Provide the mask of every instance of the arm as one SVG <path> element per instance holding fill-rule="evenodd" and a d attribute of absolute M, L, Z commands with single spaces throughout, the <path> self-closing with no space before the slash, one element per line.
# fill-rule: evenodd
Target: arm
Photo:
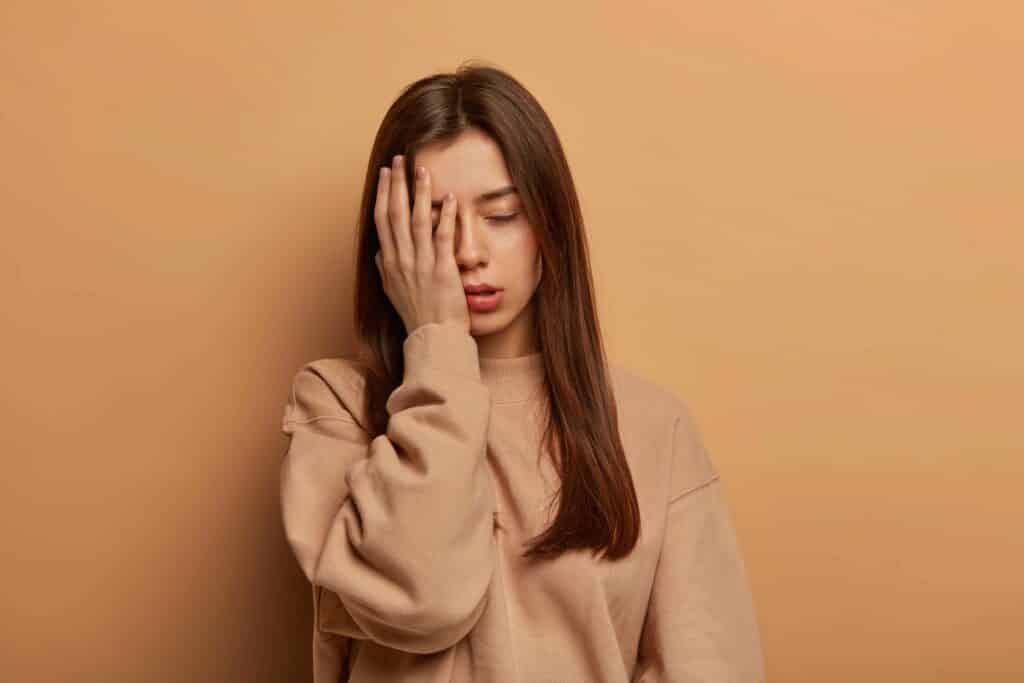
<path fill-rule="evenodd" d="M 476 342 L 464 329 L 452 324 L 429 323 L 416 328 L 404 341 L 405 377 L 386 402 L 390 418 L 385 433 L 371 440 L 344 404 L 360 398 L 350 386 L 331 386 L 312 362 L 298 370 L 281 428 L 291 438 L 281 466 L 282 513 L 286 536 L 303 571 L 314 587 L 322 586 L 317 617 L 320 627 L 348 637 L 372 640 L 392 648 L 415 653 L 430 653 L 448 648 L 469 632 L 483 611 L 494 564 L 493 518 L 494 496 L 484 460 L 490 412 L 490 392 L 480 380 Z"/>
<path fill-rule="evenodd" d="M 677 421 L 672 492 L 668 505 L 665 533 L 640 642 L 633 683 L 764 683 L 764 663 L 757 621 L 744 563 L 717 469 L 705 450 L 688 414 Z"/>

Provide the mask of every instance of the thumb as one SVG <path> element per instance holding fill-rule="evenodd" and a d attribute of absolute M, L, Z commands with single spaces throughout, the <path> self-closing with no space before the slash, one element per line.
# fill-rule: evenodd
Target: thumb
<path fill-rule="evenodd" d="M 382 284 L 383 283 L 386 285 L 385 273 L 382 265 L 381 256 L 381 251 L 377 250 L 375 254 L 374 259 Z"/>

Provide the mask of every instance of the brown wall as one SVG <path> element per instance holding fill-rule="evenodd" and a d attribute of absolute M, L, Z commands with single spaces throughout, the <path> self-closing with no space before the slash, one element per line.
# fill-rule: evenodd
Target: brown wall
<path fill-rule="evenodd" d="M 748 561 L 772 681 L 1017 681 L 1024 672 L 1020 633 L 1024 602 L 1022 390 L 1024 386 L 1024 229 L 1020 78 L 1024 13 L 1012 2 L 544 3 L 238 3 L 8 2 L 0 10 L 0 195 L 4 402 L 2 668 L 8 681 L 308 681 L 310 592 L 282 537 L 276 495 L 284 438 L 278 430 L 289 378 L 303 361 L 347 351 L 352 223 L 372 135 L 389 101 L 412 79 L 477 56 L 510 70 L 538 95 L 564 138 L 588 221 L 604 329 L 614 359 L 675 389 L 690 402 L 727 482 Z"/>

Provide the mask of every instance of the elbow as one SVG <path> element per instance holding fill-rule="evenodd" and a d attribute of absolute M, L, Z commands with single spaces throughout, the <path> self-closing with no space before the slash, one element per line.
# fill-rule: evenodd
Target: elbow
<path fill-rule="evenodd" d="M 431 592 L 432 598 L 400 613 L 381 615 L 352 614 L 370 638 L 387 647 L 410 653 L 425 655 L 447 650 L 467 636 L 477 624 L 487 607 L 490 583 L 492 572 L 490 571 L 468 585 L 445 585 Z"/>
<path fill-rule="evenodd" d="M 421 622 L 422 626 L 404 649 L 415 654 L 431 654 L 452 648 L 473 630 L 487 606 L 487 594 L 485 593 L 468 607 L 448 605 L 439 605 L 428 613 L 424 613 Z"/>

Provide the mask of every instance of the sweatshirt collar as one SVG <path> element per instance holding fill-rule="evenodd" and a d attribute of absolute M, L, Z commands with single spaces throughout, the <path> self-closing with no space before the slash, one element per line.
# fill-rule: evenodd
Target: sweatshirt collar
<path fill-rule="evenodd" d="M 545 373 L 543 351 L 538 351 L 530 354 L 508 358 L 479 357 L 479 362 L 481 379 L 491 392 L 492 403 L 516 403 L 533 399 L 544 383 Z"/>

